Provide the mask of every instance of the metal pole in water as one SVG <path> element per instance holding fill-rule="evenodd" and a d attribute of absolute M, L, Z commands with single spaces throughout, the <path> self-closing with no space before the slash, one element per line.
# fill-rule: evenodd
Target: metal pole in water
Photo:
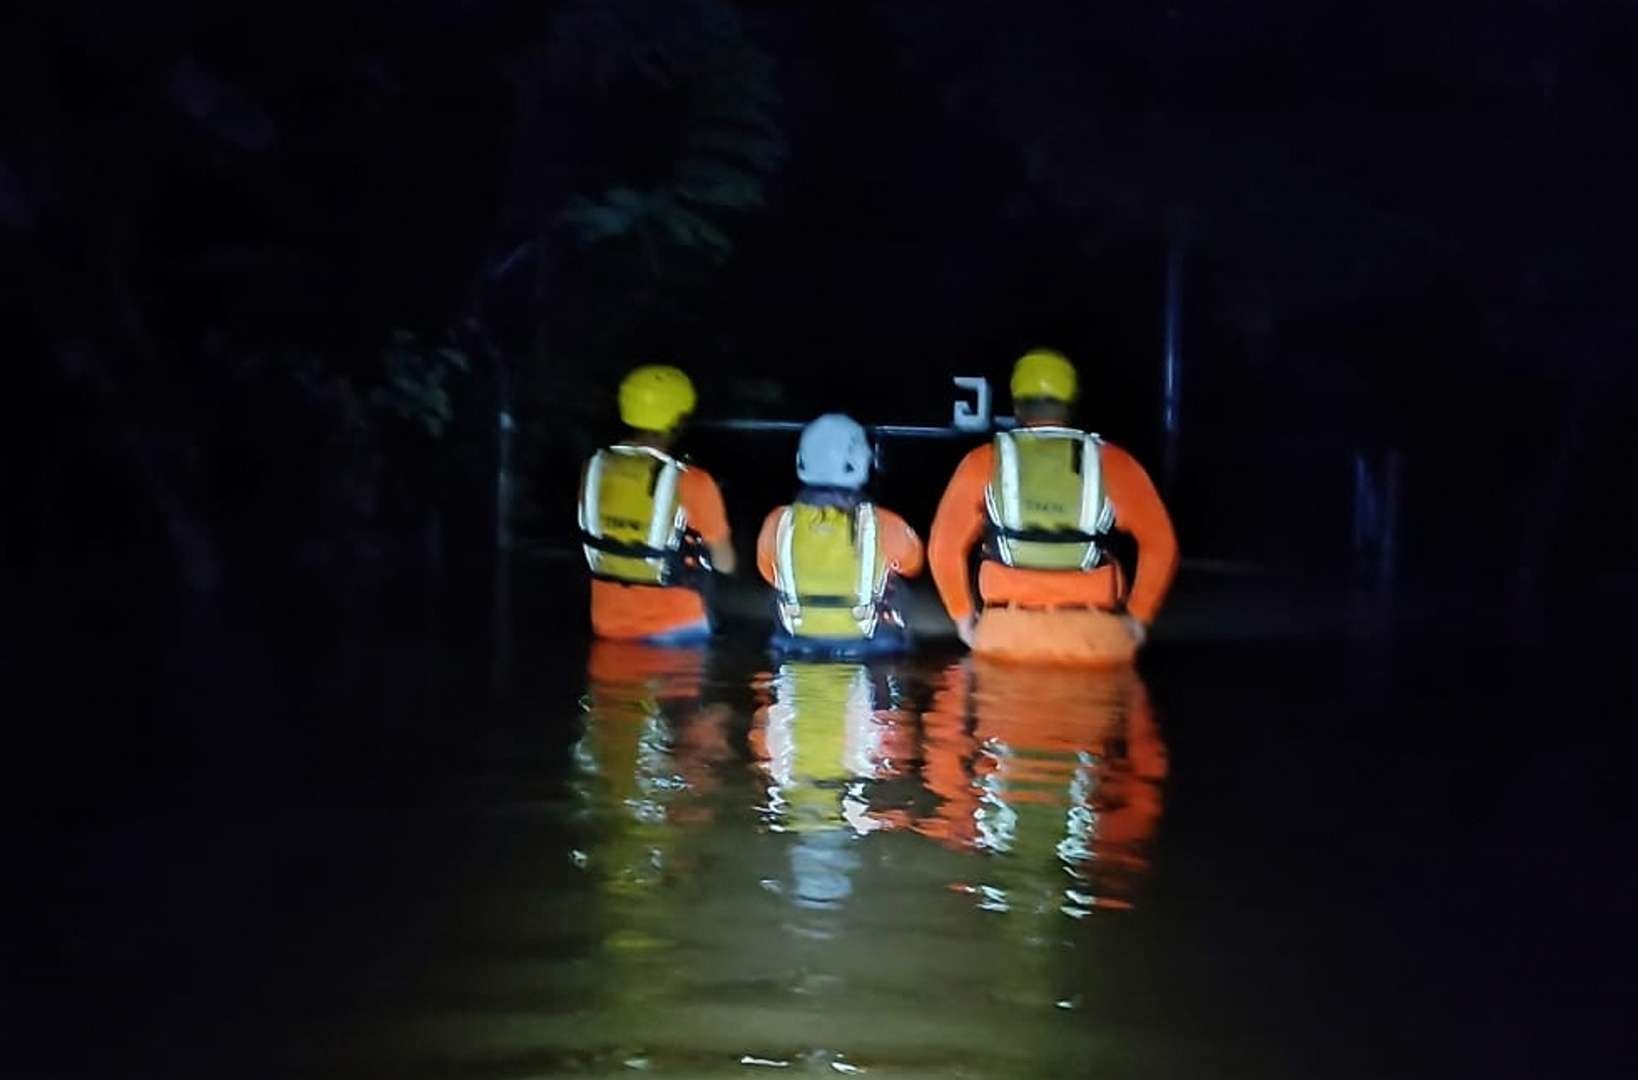
<path fill-rule="evenodd" d="M 1398 451 L 1389 451 L 1385 456 L 1382 489 L 1378 511 L 1378 564 L 1377 583 L 1379 588 L 1385 591 L 1392 588 L 1396 572 L 1397 544 L 1397 530 L 1401 485 L 1402 457 Z"/>
<path fill-rule="evenodd" d="M 1183 258 L 1187 237 L 1187 226 L 1184 212 L 1174 208 L 1168 216 L 1166 274 L 1164 298 L 1163 333 L 1162 425 L 1164 436 L 1163 467 L 1164 485 L 1168 495 L 1175 489 L 1179 463 L 1180 441 L 1180 413 L 1182 386 L 1181 322 Z"/>
<path fill-rule="evenodd" d="M 491 690 L 498 693 L 510 678 L 513 657 L 511 583 L 513 548 L 512 522 L 514 481 L 513 458 L 515 423 L 513 415 L 512 384 L 509 360 L 497 353 L 496 463 L 494 521 L 494 561 L 492 585 L 492 625 Z"/>
<path fill-rule="evenodd" d="M 1356 451 L 1353 456 L 1352 572 L 1357 576 L 1362 574 L 1365 566 L 1368 546 L 1374 533 L 1373 516 L 1371 512 L 1371 481 L 1366 456 L 1363 451 Z"/>

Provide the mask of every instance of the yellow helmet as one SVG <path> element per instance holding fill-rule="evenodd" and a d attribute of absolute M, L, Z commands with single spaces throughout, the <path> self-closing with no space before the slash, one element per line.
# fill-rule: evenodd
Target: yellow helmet
<path fill-rule="evenodd" d="M 619 410 L 622 421 L 630 427 L 643 431 L 666 432 L 676 427 L 694 408 L 697 400 L 695 390 L 688 376 L 678 368 L 666 365 L 644 365 L 634 369 L 622 380 L 618 393 Z"/>
<path fill-rule="evenodd" d="M 1037 349 L 1027 353 L 1015 363 L 1010 385 L 1013 401 L 1026 398 L 1043 398 L 1066 403 L 1074 401 L 1078 391 L 1076 370 L 1063 354 L 1053 350 Z"/>

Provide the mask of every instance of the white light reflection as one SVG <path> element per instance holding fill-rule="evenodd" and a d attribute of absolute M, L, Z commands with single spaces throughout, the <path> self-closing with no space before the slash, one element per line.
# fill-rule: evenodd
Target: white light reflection
<path fill-rule="evenodd" d="M 1005 783 L 998 769 L 988 773 L 979 780 L 979 806 L 974 812 L 977 834 L 976 846 L 981 850 L 1004 853 L 1012 850 L 1017 828 L 1018 814 L 1008 803 L 1005 797 Z"/>

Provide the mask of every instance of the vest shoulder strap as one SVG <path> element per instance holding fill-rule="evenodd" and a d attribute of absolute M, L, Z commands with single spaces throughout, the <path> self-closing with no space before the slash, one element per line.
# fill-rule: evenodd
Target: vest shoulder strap
<path fill-rule="evenodd" d="M 657 448 L 631 443 L 616 443 L 602 449 L 599 453 L 609 453 L 627 456 L 645 456 L 655 459 L 664 465 L 681 471 L 687 468 L 686 463 L 681 459 Z"/>

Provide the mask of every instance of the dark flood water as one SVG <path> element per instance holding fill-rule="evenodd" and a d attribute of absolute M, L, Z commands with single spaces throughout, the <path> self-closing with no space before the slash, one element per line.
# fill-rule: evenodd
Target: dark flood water
<path fill-rule="evenodd" d="M 866 665 L 775 662 L 739 636 L 702 651 L 521 641 L 518 686 L 499 709 L 477 704 L 467 652 L 385 638 L 335 662 L 351 675 L 327 706 L 290 690 L 302 658 L 224 666 L 197 693 L 211 715 L 180 730 L 150 721 L 118 688 L 183 678 L 178 672 L 106 671 L 108 707 L 129 715 L 33 755 L 18 800 L 4 1050 L 15 1075 L 426 1077 L 873 1075 L 884 1077 L 1618 1075 L 1628 1072 L 1633 981 L 1621 930 L 1632 907 L 1628 804 L 1604 769 L 1630 706 L 1537 635 L 1511 636 L 1474 617 L 1466 639 L 1444 618 L 1361 641 L 1333 611 L 1185 584 L 1175 617 L 1138 672 L 1031 671 L 980 664 L 937 642 L 910 660 Z"/>

